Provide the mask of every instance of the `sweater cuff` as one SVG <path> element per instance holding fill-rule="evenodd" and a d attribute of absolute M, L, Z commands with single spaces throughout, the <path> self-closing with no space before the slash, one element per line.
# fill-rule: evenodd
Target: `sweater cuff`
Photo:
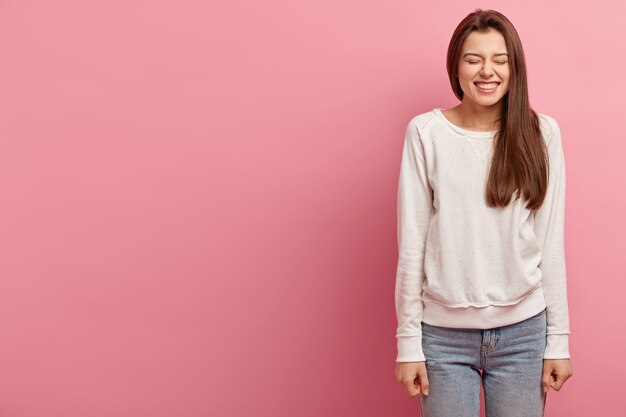
<path fill-rule="evenodd" d="M 547 336 L 547 341 L 543 359 L 565 359 L 570 358 L 569 347 L 569 334 L 552 334 Z"/>
<path fill-rule="evenodd" d="M 425 357 L 422 348 L 422 339 L 421 335 L 419 336 L 397 336 L 397 346 L 398 352 L 396 362 L 418 362 L 425 361 Z"/>

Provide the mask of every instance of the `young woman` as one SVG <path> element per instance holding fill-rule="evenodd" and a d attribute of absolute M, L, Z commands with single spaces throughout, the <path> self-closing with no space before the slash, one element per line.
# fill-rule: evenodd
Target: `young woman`
<path fill-rule="evenodd" d="M 462 20 L 454 32 L 448 48 L 447 67 L 452 88 L 461 103 L 450 109 L 437 108 L 413 117 L 407 126 L 400 170 L 398 194 L 398 260 L 396 280 L 397 343 L 396 376 L 411 397 L 418 395 L 422 417 L 479 417 L 481 382 L 484 390 L 487 417 L 515 416 L 534 417 L 543 416 L 548 388 L 559 390 L 572 374 L 569 351 L 569 324 L 564 246 L 565 165 L 559 125 L 553 117 L 533 110 L 529 103 L 525 60 L 521 42 L 511 22 L 498 11 L 477 9 Z"/>

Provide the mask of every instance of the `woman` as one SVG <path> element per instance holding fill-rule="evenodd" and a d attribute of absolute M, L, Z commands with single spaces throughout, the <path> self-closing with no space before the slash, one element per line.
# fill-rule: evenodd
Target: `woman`
<path fill-rule="evenodd" d="M 517 32 L 509 20 L 498 11 L 478 9 L 462 20 L 453 34 L 447 53 L 447 67 L 453 91 L 462 103 L 450 109 L 437 108 L 413 117 L 406 128 L 398 190 L 398 238 L 399 254 L 396 279 L 397 344 L 396 377 L 410 396 L 419 396 L 421 414 L 426 417 L 479 416 L 480 387 L 482 382 L 487 417 L 510 416 L 543 416 L 548 388 L 559 390 L 572 373 L 569 351 L 569 326 L 564 249 L 565 164 L 559 125 L 553 117 L 532 110 L 529 103 L 524 53 Z"/>

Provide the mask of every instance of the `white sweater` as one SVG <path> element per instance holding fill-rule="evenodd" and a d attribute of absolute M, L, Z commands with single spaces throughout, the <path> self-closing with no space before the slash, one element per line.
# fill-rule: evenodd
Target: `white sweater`
<path fill-rule="evenodd" d="M 397 321 L 397 362 L 416 362 L 425 360 L 422 344 L 421 322 L 444 327 L 486 329 L 517 323 L 547 309 L 547 343 L 543 359 L 569 358 L 569 325 L 564 248 L 565 164 L 559 125 L 551 116 L 539 113 L 542 133 L 549 149 L 550 171 L 547 195 L 541 207 L 535 214 L 524 207 L 525 201 L 512 202 L 505 208 L 488 207 L 486 201 L 486 185 L 495 132 L 472 131 L 461 128 L 448 120 L 439 107 L 411 118 L 407 127 L 402 154 L 397 199 L 397 215 L 398 257 L 395 292 Z"/>

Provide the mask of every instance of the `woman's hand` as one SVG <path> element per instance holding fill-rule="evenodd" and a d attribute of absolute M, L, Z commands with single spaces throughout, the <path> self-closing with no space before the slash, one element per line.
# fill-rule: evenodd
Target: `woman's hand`
<path fill-rule="evenodd" d="M 428 391 L 429 385 L 425 363 L 424 360 L 420 362 L 396 362 L 396 378 L 403 386 L 410 397 L 415 397 L 421 392 L 428 396 Z"/>
<path fill-rule="evenodd" d="M 544 393 L 548 391 L 551 386 L 555 391 L 559 391 L 567 379 L 571 377 L 573 374 L 571 363 L 569 358 L 565 359 L 544 359 L 543 368 L 542 382 Z"/>

